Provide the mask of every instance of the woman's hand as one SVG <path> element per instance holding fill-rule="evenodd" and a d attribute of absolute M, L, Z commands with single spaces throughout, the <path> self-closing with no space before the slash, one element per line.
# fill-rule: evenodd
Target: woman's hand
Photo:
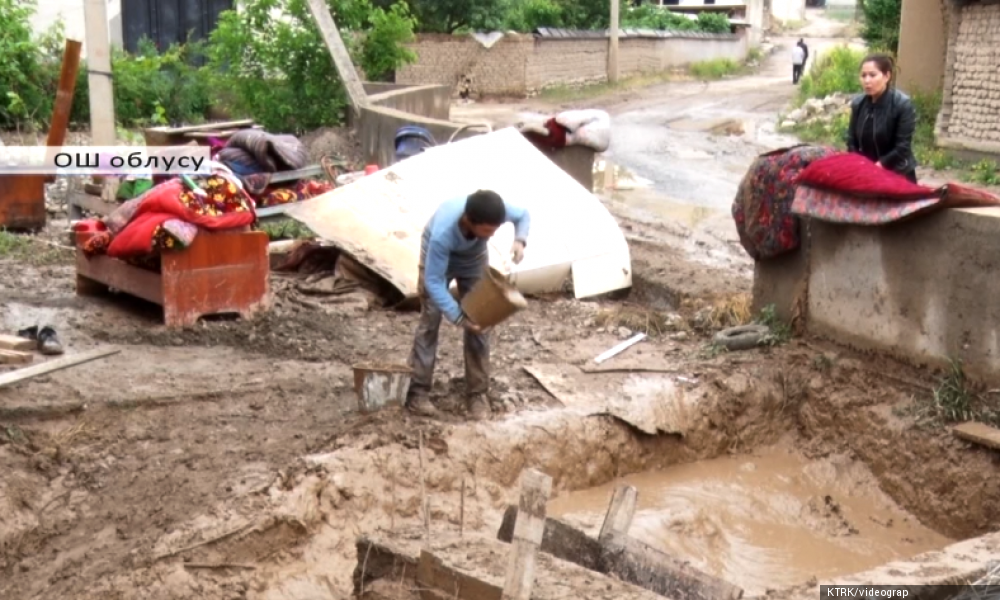
<path fill-rule="evenodd" d="M 884 168 L 881 162 L 876 162 L 875 165 L 879 168 Z"/>

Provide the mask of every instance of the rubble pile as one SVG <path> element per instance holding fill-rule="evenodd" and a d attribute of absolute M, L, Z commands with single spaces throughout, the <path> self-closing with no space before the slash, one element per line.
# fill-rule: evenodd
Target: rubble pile
<path fill-rule="evenodd" d="M 848 113 L 850 109 L 850 102 L 853 96 L 846 93 L 838 92 L 821 99 L 809 99 L 801 107 L 796 108 L 780 118 L 781 128 L 793 128 L 799 125 L 817 122 L 831 122 L 839 115 Z"/>

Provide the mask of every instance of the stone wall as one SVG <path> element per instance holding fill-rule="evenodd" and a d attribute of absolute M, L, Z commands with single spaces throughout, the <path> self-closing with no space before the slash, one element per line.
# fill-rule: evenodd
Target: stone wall
<path fill-rule="evenodd" d="M 948 43 L 942 104 L 937 125 L 938 144 L 947 147 L 993 153 L 1000 153 L 1000 41 L 1000 4 L 981 1 L 960 4 L 952 3 L 948 20 Z"/>
<path fill-rule="evenodd" d="M 470 77 L 474 94 L 521 96 L 549 87 L 606 81 L 608 39 L 604 37 L 553 38 L 528 35 L 506 34 L 488 48 L 472 36 L 421 35 L 411 47 L 418 56 L 418 61 L 397 71 L 396 82 L 403 84 L 430 84 L 449 85 L 455 89 L 462 78 Z M 672 32 L 646 32 L 626 35 L 619 38 L 619 73 L 623 77 L 656 72 L 697 62 L 723 58 L 739 61 L 745 60 L 748 49 L 747 35 L 678 33 Z"/>

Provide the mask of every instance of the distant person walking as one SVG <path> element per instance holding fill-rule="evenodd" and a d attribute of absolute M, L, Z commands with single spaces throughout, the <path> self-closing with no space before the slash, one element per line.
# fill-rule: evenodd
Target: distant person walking
<path fill-rule="evenodd" d="M 804 55 L 803 66 L 808 62 L 809 52 L 809 48 L 805 43 L 803 38 L 800 38 L 796 45 L 801 47 L 804 51 L 805 57 Z"/>
<path fill-rule="evenodd" d="M 793 69 L 792 73 L 793 83 L 797 85 L 803 73 L 808 52 L 801 41 L 793 47 L 792 55 Z"/>

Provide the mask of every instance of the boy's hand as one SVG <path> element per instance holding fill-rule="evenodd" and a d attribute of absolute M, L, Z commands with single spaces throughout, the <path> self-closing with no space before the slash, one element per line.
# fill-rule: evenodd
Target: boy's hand
<path fill-rule="evenodd" d="M 523 260 L 525 248 L 525 242 L 518 240 L 513 243 L 511 250 L 511 259 L 515 264 L 519 264 Z"/>

